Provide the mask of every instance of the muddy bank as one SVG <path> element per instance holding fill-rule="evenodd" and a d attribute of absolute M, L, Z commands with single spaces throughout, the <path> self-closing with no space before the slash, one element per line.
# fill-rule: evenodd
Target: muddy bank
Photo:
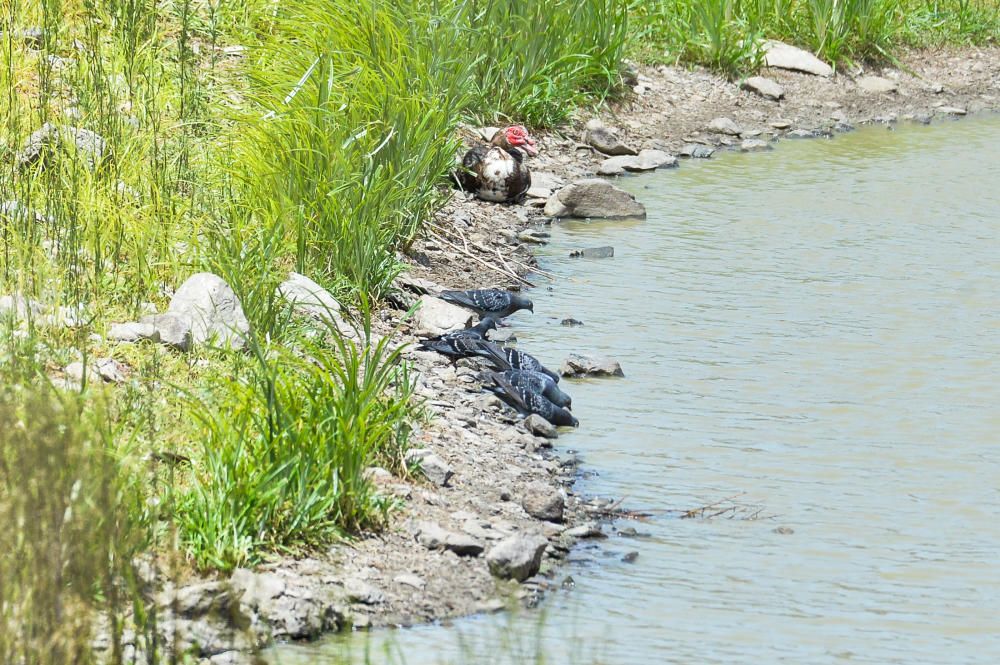
<path fill-rule="evenodd" d="M 386 495 L 400 500 L 400 509 L 385 530 L 302 560 L 282 560 L 233 576 L 231 593 L 214 581 L 173 593 L 177 626 L 224 606 L 237 610 L 249 623 L 253 638 L 232 648 L 279 639 L 311 638 L 326 630 L 410 624 L 499 609 L 511 602 L 533 602 L 546 583 L 559 583 L 558 565 L 576 537 L 566 531 L 598 520 L 593 504 L 572 492 L 577 463 L 566 450 L 572 435 L 552 441 L 528 433 L 512 413 L 480 389 L 477 366 L 462 361 L 454 368 L 435 355 L 411 351 L 419 396 L 426 400 L 430 419 L 415 433 L 413 445 L 440 459 L 439 472 L 428 478 L 399 479 L 378 470 L 371 473 Z M 827 136 L 860 123 L 945 120 L 996 107 L 1000 87 L 1000 50 L 911 54 L 902 60 L 906 68 L 853 73 L 828 78 L 771 69 L 762 74 L 783 89 L 778 101 L 707 73 L 669 67 L 643 68 L 638 72 L 635 95 L 600 117 L 626 146 L 678 155 L 703 145 L 702 155 L 717 149 L 765 149 L 773 139 Z M 522 234 L 526 227 L 547 224 L 542 210 L 548 195 L 566 183 L 595 174 L 608 157 L 582 145 L 584 123 L 591 117 L 581 116 L 576 126 L 541 137 L 542 156 L 532 161 L 537 189 L 524 205 L 505 207 L 455 197 L 437 219 L 433 230 L 412 246 L 408 278 L 401 282 L 400 307 L 411 303 L 423 289 L 526 285 L 514 274 L 543 287 L 547 278 L 531 271 L 531 243 L 545 237 Z M 539 536 L 548 541 L 541 575 L 522 583 L 496 581 L 483 554 L 498 541 L 516 534 Z M 550 495 L 559 495 L 566 506 L 562 522 L 533 518 L 525 508 Z M 225 652 L 224 638 L 235 639 L 220 628 L 211 648 L 202 642 L 204 655 L 219 653 L 212 662 L 236 662 L 237 654 Z M 553 366 L 562 362 L 524 338 L 518 344 Z M 383 334 L 401 317 L 402 309 L 387 309 L 380 314 Z M 447 548 L 448 539 L 477 542 L 484 550 Z M 406 325 L 401 343 L 415 340 L 413 326 Z"/>

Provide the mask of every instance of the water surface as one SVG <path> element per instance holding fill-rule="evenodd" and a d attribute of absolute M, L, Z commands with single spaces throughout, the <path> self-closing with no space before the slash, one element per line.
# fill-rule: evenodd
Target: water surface
<path fill-rule="evenodd" d="M 733 496 L 742 509 L 711 520 L 679 519 L 670 511 L 633 525 L 644 537 L 617 537 L 573 554 L 576 589 L 549 597 L 542 626 L 537 612 L 462 620 L 453 625 L 384 632 L 348 640 L 356 655 L 366 639 L 377 652 L 388 639 L 408 663 L 522 662 L 498 657 L 511 634 L 545 654 L 548 662 L 677 663 L 785 662 L 926 663 L 1000 663 L 1000 386 L 1000 117 L 986 117 L 925 127 L 865 129 L 830 141 L 785 141 L 769 154 L 732 155 L 619 181 L 648 206 L 645 222 L 561 222 L 552 227 L 552 243 L 541 250 L 543 265 L 560 279 L 533 292 L 536 315 L 516 319 L 521 346 L 555 365 L 571 350 L 619 358 L 628 376 L 622 380 L 567 382 L 582 427 L 557 443 L 581 452 L 584 468 L 599 472 L 577 484 L 581 493 L 627 498 L 627 507 L 684 510 Z M 343 637 L 317 645 L 280 650 L 281 662 L 341 663 Z M 613 244 L 616 257 L 605 260 L 568 259 L 570 249 Z M 585 322 L 579 328 L 558 325 L 568 315 Z M 627 551 L 639 552 L 634 564 L 619 559 Z"/>

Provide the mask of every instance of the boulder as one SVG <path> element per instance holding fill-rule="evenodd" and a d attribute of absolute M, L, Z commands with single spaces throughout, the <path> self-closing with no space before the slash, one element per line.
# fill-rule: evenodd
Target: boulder
<path fill-rule="evenodd" d="M 679 152 L 679 156 L 694 158 L 705 159 L 709 158 L 714 154 L 715 150 L 714 148 L 705 145 L 692 143 L 684 145 Z"/>
<path fill-rule="evenodd" d="M 192 330 L 189 320 L 171 313 L 165 314 L 156 314 L 144 316 L 140 320 L 139 325 L 150 326 L 154 329 L 154 334 L 148 337 L 182 352 L 186 352 L 190 350 L 192 342 Z"/>
<path fill-rule="evenodd" d="M 562 522 L 565 506 L 565 498 L 562 492 L 556 488 L 542 482 L 533 483 L 527 487 L 522 498 L 522 506 L 527 513 L 537 519 L 553 522 Z"/>
<path fill-rule="evenodd" d="M 231 588 L 240 593 L 240 606 L 246 613 L 257 616 L 269 625 L 274 639 L 311 639 L 326 631 L 335 629 L 344 622 L 344 612 L 340 605 L 343 600 L 328 587 L 317 585 L 305 578 L 287 577 L 276 572 L 266 571 L 257 572 L 246 569 L 236 569 L 230 579 Z"/>
<path fill-rule="evenodd" d="M 890 79 L 874 76 L 864 76 L 857 79 L 856 83 L 863 92 L 875 94 L 884 94 L 898 91 L 898 83 Z"/>
<path fill-rule="evenodd" d="M 124 323 L 115 323 L 111 324 L 107 336 L 109 340 L 124 342 L 135 342 L 146 339 L 155 342 L 160 342 L 159 334 L 155 326 L 149 323 L 129 322 Z"/>
<path fill-rule="evenodd" d="M 491 574 L 502 579 L 513 579 L 519 582 L 523 581 L 536 574 L 540 567 L 542 557 L 548 542 L 546 538 L 536 535 L 514 535 L 503 540 L 489 550 L 486 557 Z"/>
<path fill-rule="evenodd" d="M 561 189 L 546 203 L 544 213 L 548 217 L 599 218 L 645 218 L 646 214 L 645 207 L 627 192 L 602 179 L 596 178 L 577 181 Z"/>
<path fill-rule="evenodd" d="M 627 155 L 612 157 L 602 162 L 597 171 L 598 175 L 619 175 L 625 172 L 640 172 L 652 170 L 663 167 L 672 167 L 677 165 L 677 159 L 663 151 L 655 149 L 643 149 L 636 155 Z"/>
<path fill-rule="evenodd" d="M 93 131 L 68 125 L 59 125 L 47 122 L 26 139 L 17 157 L 18 168 L 25 168 L 46 160 L 48 155 L 59 150 L 80 158 L 87 167 L 92 170 L 98 166 L 108 154 L 105 140 Z"/>
<path fill-rule="evenodd" d="M 453 474 L 451 467 L 441 458 L 428 449 L 412 449 L 406 453 L 405 458 L 407 462 L 412 465 L 418 465 L 420 472 L 430 481 L 439 486 L 446 486 Z"/>
<path fill-rule="evenodd" d="M 752 152 L 769 150 L 773 148 L 768 142 L 760 139 L 750 138 L 741 142 L 740 149 L 743 152 Z"/>
<path fill-rule="evenodd" d="M 423 589 L 426 583 L 421 577 L 413 574 L 401 574 L 394 577 L 393 581 L 399 584 L 402 584 L 419 590 Z"/>
<path fill-rule="evenodd" d="M 769 78 L 758 76 L 754 76 L 748 78 L 742 82 L 741 87 L 745 90 L 752 92 L 760 96 L 773 101 L 777 101 L 783 98 L 785 94 L 784 89 L 776 82 Z"/>
<path fill-rule="evenodd" d="M 714 119 L 707 125 L 706 129 L 709 133 L 733 136 L 739 136 L 742 130 L 739 125 L 729 118 L 720 117 Z"/>
<path fill-rule="evenodd" d="M 289 303 L 293 310 L 297 313 L 321 320 L 328 319 L 341 310 L 341 305 L 330 292 L 306 276 L 290 271 L 288 279 L 281 283 L 276 290 L 276 295 Z"/>
<path fill-rule="evenodd" d="M 550 423 L 544 418 L 537 414 L 531 414 L 525 419 L 523 423 L 528 432 L 536 436 L 540 436 L 549 439 L 554 439 L 558 437 L 558 433 L 557 428 Z"/>
<path fill-rule="evenodd" d="M 414 315 L 414 325 L 419 335 L 439 335 L 449 331 L 462 329 L 471 325 L 474 315 L 471 311 L 430 295 L 424 294 L 419 299 L 419 306 Z"/>
<path fill-rule="evenodd" d="M 618 362 L 608 358 L 597 358 L 576 354 L 572 354 L 564 361 L 561 371 L 562 376 L 569 377 L 596 376 L 612 376 L 623 377 L 624 373 Z"/>
<path fill-rule="evenodd" d="M 614 131 L 606 127 L 600 121 L 594 120 L 588 121 L 584 136 L 584 142 L 604 154 L 613 156 L 620 155 L 635 155 L 639 153 L 633 148 L 625 144 L 619 139 Z"/>
<path fill-rule="evenodd" d="M 811 53 L 776 40 L 765 40 L 762 45 L 765 66 L 801 72 L 824 77 L 829 77 L 833 75 L 833 69 L 827 64 L 820 60 Z"/>
<path fill-rule="evenodd" d="M 249 323 L 244 314 L 240 301 L 230 286 L 220 277 L 211 273 L 197 273 L 186 280 L 176 291 L 168 307 L 166 314 L 175 316 L 187 322 L 190 327 L 192 342 L 198 344 L 213 342 L 227 348 L 240 349 L 246 347 L 246 337 L 250 329 Z"/>

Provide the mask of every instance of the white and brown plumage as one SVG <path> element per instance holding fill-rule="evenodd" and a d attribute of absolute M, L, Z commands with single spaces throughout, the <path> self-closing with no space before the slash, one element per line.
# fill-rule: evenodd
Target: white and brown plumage
<path fill-rule="evenodd" d="M 527 155 L 536 155 L 535 141 L 529 136 L 526 129 L 521 126 L 511 126 L 497 132 L 490 144 L 478 145 L 469 150 L 464 156 L 459 177 L 460 186 L 465 190 L 472 192 L 480 199 L 493 202 L 514 202 L 523 197 L 531 186 L 530 170 L 524 160 Z"/>

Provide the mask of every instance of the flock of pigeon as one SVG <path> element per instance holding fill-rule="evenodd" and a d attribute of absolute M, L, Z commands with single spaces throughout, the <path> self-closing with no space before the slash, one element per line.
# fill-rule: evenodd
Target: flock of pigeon
<path fill-rule="evenodd" d="M 480 318 L 479 323 L 472 327 L 423 340 L 419 348 L 437 352 L 455 360 L 468 357 L 483 358 L 491 364 L 494 370 L 488 375 L 493 384 L 486 387 L 523 415 L 537 414 L 555 426 L 578 426 L 579 422 L 570 412 L 571 398 L 557 386 L 561 376 L 545 367 L 534 357 L 515 348 L 499 346 L 486 338 L 487 332 L 496 328 L 498 321 L 522 309 L 533 311 L 533 302 L 522 295 L 498 289 L 478 289 L 466 291 L 444 291 L 439 296 L 444 300 L 474 311 Z"/>

